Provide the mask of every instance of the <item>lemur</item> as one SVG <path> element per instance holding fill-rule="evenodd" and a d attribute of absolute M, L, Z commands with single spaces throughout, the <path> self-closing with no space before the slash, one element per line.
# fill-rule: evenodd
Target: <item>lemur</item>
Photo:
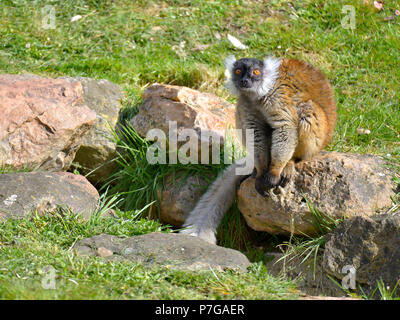
<path fill-rule="evenodd" d="M 231 56 L 225 60 L 227 80 L 227 87 L 238 97 L 236 108 L 236 128 L 254 129 L 254 162 L 255 188 L 261 195 L 266 196 L 266 191 L 277 186 L 285 187 L 295 173 L 295 161 L 309 159 L 327 146 L 333 135 L 337 117 L 336 106 L 332 87 L 322 72 L 303 61 L 292 59 L 281 59 L 270 57 L 260 60 L 252 58 L 244 58 L 237 60 Z M 232 204 L 235 198 L 237 188 L 240 182 L 245 177 L 235 174 L 240 162 L 235 162 L 226 169 L 201 198 L 184 223 L 182 233 L 197 236 L 211 243 L 216 243 L 216 230 L 223 216 Z M 243 138 L 242 145 L 246 143 Z"/>

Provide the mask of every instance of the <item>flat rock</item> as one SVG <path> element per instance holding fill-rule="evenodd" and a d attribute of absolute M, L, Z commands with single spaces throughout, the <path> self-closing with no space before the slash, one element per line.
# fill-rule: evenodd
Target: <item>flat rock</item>
<path fill-rule="evenodd" d="M 0 118 L 0 164 L 17 168 L 26 167 L 57 171 L 68 170 L 82 142 L 84 136 L 93 125 L 96 119 L 96 113 L 87 107 L 83 98 L 83 90 L 82 83 L 78 81 L 71 81 L 67 79 L 47 79 L 32 75 L 0 75 L 0 108 L 2 116 Z"/>
<path fill-rule="evenodd" d="M 389 214 L 373 217 L 356 217 L 345 220 L 332 232 L 324 236 L 326 241 L 322 264 L 325 271 L 341 280 L 347 273 L 342 272 L 342 268 L 347 265 L 354 267 L 356 272 L 355 279 L 357 283 L 367 285 L 367 289 L 372 289 L 376 288 L 378 280 L 382 280 L 386 286 L 389 286 L 392 290 L 398 281 L 400 281 L 400 215 L 394 215 Z"/>
<path fill-rule="evenodd" d="M 57 206 L 70 207 L 74 212 L 82 214 L 84 218 L 89 218 L 90 214 L 96 209 L 99 196 L 98 192 L 88 181 L 85 177 L 66 172 L 29 172 L 27 173 L 13 173 L 0 175 L 0 219 L 15 219 L 25 217 L 35 211 L 40 215 L 46 212 L 53 211 Z"/>
<path fill-rule="evenodd" d="M 100 256 L 97 249 L 102 248 L 110 251 L 114 254 L 102 258 L 106 259 L 127 260 L 148 265 L 160 265 L 182 270 L 215 270 L 222 271 L 226 269 L 232 269 L 245 271 L 250 264 L 247 258 L 239 251 L 210 244 L 198 238 L 182 234 L 171 233 L 167 234 L 161 233 L 152 233 L 143 235 L 124 238 L 104 234 L 80 240 L 73 246 L 77 253 L 81 255 Z"/>
<path fill-rule="evenodd" d="M 292 232 L 298 235 L 314 235 L 318 233 L 312 214 L 305 199 L 309 201 L 313 207 L 331 218 L 347 218 L 357 216 L 370 216 L 383 212 L 392 205 L 392 198 L 395 194 L 396 187 L 392 181 L 394 174 L 385 167 L 385 161 L 379 157 L 371 155 L 362 155 L 332 152 L 324 152 L 309 161 L 302 161 L 296 164 L 296 173 L 294 179 L 284 188 L 279 187 L 271 190 L 267 196 L 263 197 L 256 192 L 254 185 L 255 179 L 250 177 L 242 183 L 238 192 L 238 206 L 248 225 L 253 229 L 259 231 L 264 231 L 274 234 L 288 235 Z"/>

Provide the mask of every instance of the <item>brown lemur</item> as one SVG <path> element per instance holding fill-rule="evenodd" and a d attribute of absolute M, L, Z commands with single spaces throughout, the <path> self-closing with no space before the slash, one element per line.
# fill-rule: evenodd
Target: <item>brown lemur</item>
<path fill-rule="evenodd" d="M 237 60 L 231 56 L 225 60 L 227 80 L 227 87 L 238 96 L 236 111 L 236 129 L 254 129 L 254 161 L 255 189 L 263 196 L 267 195 L 266 191 L 277 186 L 285 187 L 295 173 L 295 161 L 309 159 L 327 146 L 333 135 L 337 116 L 333 90 L 330 84 L 322 72 L 305 62 L 293 59 L 279 59 L 267 56 L 263 61 L 252 58 L 245 58 Z M 209 188 L 186 219 L 181 233 L 197 236 L 211 243 L 216 243 L 216 230 L 223 216 L 232 204 L 235 198 L 237 186 L 244 177 L 236 174 L 240 162 L 235 162 L 226 169 L 223 173 Z"/>

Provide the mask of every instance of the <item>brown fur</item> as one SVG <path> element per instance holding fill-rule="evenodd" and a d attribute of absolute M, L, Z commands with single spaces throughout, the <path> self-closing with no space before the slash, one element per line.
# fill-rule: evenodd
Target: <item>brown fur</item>
<path fill-rule="evenodd" d="M 321 71 L 302 61 L 291 59 L 283 59 L 279 68 L 279 73 L 274 86 L 264 100 L 254 108 L 247 107 L 255 104 L 245 97 L 239 98 L 237 115 L 241 118 L 261 118 L 271 127 L 272 131 L 270 139 L 265 134 L 263 139 L 259 139 L 262 143 L 256 144 L 255 165 L 257 173 L 256 188 L 259 191 L 279 184 L 283 185 L 290 180 L 294 172 L 294 161 L 299 160 L 310 159 L 329 144 L 334 132 L 337 116 L 333 90 L 329 82 Z M 243 123 L 241 128 L 248 128 L 247 124 Z"/>
<path fill-rule="evenodd" d="M 288 107 L 295 109 L 298 116 L 298 143 L 293 156 L 294 159 L 309 159 L 328 145 L 333 135 L 337 118 L 336 107 L 333 90 L 329 82 L 321 71 L 311 66 L 305 62 L 293 59 L 286 59 L 282 61 L 279 72 L 279 77 L 275 87 L 281 87 L 282 92 L 291 98 L 291 102 Z"/>

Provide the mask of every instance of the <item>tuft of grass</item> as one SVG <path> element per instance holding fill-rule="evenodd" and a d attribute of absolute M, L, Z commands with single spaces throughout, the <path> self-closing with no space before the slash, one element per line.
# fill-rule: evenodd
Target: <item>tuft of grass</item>
<path fill-rule="evenodd" d="M 376 292 L 378 289 L 379 295 L 379 299 L 382 300 L 400 300 L 400 296 L 397 295 L 397 289 L 399 285 L 400 281 L 400 280 L 398 281 L 392 290 L 387 286 L 385 285 L 383 280 L 379 279 L 378 281 L 377 279 L 377 286 L 368 299 L 370 300 L 374 298 Z"/>
<path fill-rule="evenodd" d="M 335 219 L 325 214 L 312 205 L 304 195 L 303 196 L 312 215 L 313 219 L 313 224 L 317 232 L 316 236 L 311 237 L 307 235 L 303 237 L 297 237 L 292 234 L 288 242 L 283 242 L 279 247 L 284 248 L 284 255 L 277 261 L 283 260 L 289 262 L 296 258 L 302 258 L 300 264 L 305 263 L 309 258 L 313 258 L 313 269 L 315 273 L 318 254 L 325 244 L 325 240 L 324 235 L 329 232 L 333 231 L 343 219 Z"/>
<path fill-rule="evenodd" d="M 336 280 L 329 276 L 328 276 L 332 281 L 346 293 L 350 296 L 352 296 L 356 298 L 360 298 L 366 300 L 400 300 L 400 297 L 397 290 L 399 285 L 400 281 L 397 282 L 395 286 L 391 289 L 385 285 L 382 279 L 377 280 L 377 285 L 369 294 L 365 292 L 362 286 L 358 285 L 359 295 L 347 289 L 344 289 Z M 375 296 L 378 292 L 379 296 Z"/>
<path fill-rule="evenodd" d="M 252 245 L 250 245 L 251 239 L 251 232 L 237 206 L 236 200 L 233 205 L 223 218 L 219 226 L 217 232 L 218 236 L 218 245 L 225 247 L 234 248 L 238 250 L 244 251 L 248 251 Z"/>
<path fill-rule="evenodd" d="M 157 201 L 157 192 L 162 186 L 164 181 L 168 176 L 177 174 L 181 171 L 185 172 L 186 176 L 197 173 L 210 175 L 210 171 L 216 174 L 223 168 L 223 165 L 173 164 L 151 164 L 147 161 L 146 154 L 152 143 L 141 137 L 128 122 L 121 126 L 118 131 L 113 132 L 115 140 L 119 148 L 118 155 L 116 161 L 119 167 L 103 187 L 103 189 L 108 188 L 111 194 L 118 194 L 123 196 L 119 206 L 124 210 L 133 210 L 142 208 L 151 202 Z"/>
<path fill-rule="evenodd" d="M 39 168 L 31 168 L 26 166 L 24 167 L 16 168 L 11 165 L 6 165 L 2 164 L 4 165 L 0 165 L 0 174 L 14 173 L 21 172 L 30 172 L 35 171 Z"/>

